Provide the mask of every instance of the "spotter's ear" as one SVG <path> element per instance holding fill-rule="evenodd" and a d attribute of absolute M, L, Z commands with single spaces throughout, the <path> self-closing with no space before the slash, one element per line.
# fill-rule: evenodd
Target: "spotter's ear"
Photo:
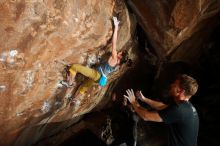
<path fill-rule="evenodd" d="M 184 95 L 185 94 L 185 90 L 180 88 L 179 87 L 178 92 L 180 95 Z"/>

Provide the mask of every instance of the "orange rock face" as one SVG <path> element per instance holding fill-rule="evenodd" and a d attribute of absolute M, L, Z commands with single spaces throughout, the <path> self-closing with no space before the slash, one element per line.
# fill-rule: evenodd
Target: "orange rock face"
<path fill-rule="evenodd" d="M 103 1 L 97 0 L 83 0 L 69 1 L 65 0 L 27 1 L 20 0 L 14 1 L 6 1 L 0 1 L 0 32 L 1 36 L 0 41 L 0 115 L 0 145 L 8 145 L 12 144 L 19 145 L 28 145 L 33 144 L 43 138 L 51 135 L 74 123 L 74 117 L 81 115 L 90 111 L 95 107 L 104 96 L 108 87 L 107 86 L 101 90 L 95 85 L 91 88 L 89 93 L 81 97 L 77 97 L 79 101 L 77 107 L 73 107 L 69 105 L 69 99 L 78 88 L 67 89 L 58 83 L 65 78 L 62 73 L 66 64 L 70 64 L 77 63 L 87 65 L 98 63 L 98 59 L 106 52 L 110 52 L 113 25 L 112 24 L 112 17 L 118 13 L 120 21 L 121 20 L 118 41 L 118 50 L 123 49 L 131 50 L 133 46 L 127 47 L 131 42 L 131 35 L 134 29 L 127 10 L 124 3 L 117 3 L 113 0 L 107 0 Z M 110 79 L 109 85 L 117 76 L 113 75 Z M 51 128 L 48 123 L 58 123 Z M 119 76 L 126 70 L 117 72 Z M 80 86 L 79 82 L 76 86 Z"/>
<path fill-rule="evenodd" d="M 119 0 L 29 0 L 0 0 L 0 110 L 0 145 L 29 145 L 34 144 L 43 139 L 55 134 L 76 122 L 76 117 L 80 116 L 91 111 L 101 100 L 105 100 L 105 95 L 111 91 L 116 79 L 126 73 L 127 67 L 123 66 L 109 77 L 109 83 L 106 87 L 99 89 L 97 84 L 91 87 L 85 95 L 79 96 L 74 96 L 79 86 L 85 81 L 85 77 L 79 76 L 75 87 L 68 89 L 62 86 L 59 82 L 65 79 L 63 72 L 66 65 L 76 63 L 91 66 L 99 63 L 99 59 L 106 53 L 110 51 L 113 26 L 112 21 L 112 17 L 117 15 L 120 21 L 120 27 L 117 45 L 117 50 L 127 50 L 131 59 L 136 59 L 135 49 L 133 38 L 135 27 L 134 19 L 130 15 L 123 1 Z M 209 0 L 177 0 L 158 1 L 146 0 L 127 0 L 130 6 L 137 16 L 137 19 L 145 31 L 150 43 L 155 50 L 158 58 L 162 60 L 169 56 L 171 61 L 181 60 L 188 61 L 196 60 L 195 58 L 202 52 L 204 41 L 209 39 L 209 34 L 219 23 L 219 19 L 220 5 L 219 1 Z M 78 100 L 76 106 L 70 106 L 69 101 L 72 96 Z"/>
<path fill-rule="evenodd" d="M 151 44 L 155 50 L 159 59 L 164 60 L 168 55 L 172 61 L 178 61 L 180 60 L 190 62 L 197 59 L 203 50 L 202 48 L 204 44 L 204 42 L 208 40 L 210 35 L 213 30 L 219 23 L 220 2 L 213 0 L 175 0 L 160 1 L 142 0 L 128 0 L 129 4 L 133 10 L 138 16 L 138 20 L 145 32 Z"/>

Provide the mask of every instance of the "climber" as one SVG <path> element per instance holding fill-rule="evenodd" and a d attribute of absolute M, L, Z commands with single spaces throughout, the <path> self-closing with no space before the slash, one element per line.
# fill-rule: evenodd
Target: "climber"
<path fill-rule="evenodd" d="M 120 21 L 118 21 L 116 17 L 113 17 L 114 26 L 115 26 L 113 34 L 112 43 L 112 51 L 110 56 L 106 62 L 102 63 L 95 69 L 90 68 L 79 64 L 73 64 L 69 69 L 70 74 L 69 75 L 66 82 L 63 81 L 62 84 L 66 85 L 67 87 L 71 87 L 74 83 L 75 85 L 75 77 L 77 73 L 78 72 L 89 78 L 79 89 L 80 94 L 84 94 L 91 85 L 95 82 L 99 82 L 100 87 L 101 86 L 105 86 L 107 83 L 107 76 L 111 73 L 116 70 L 116 66 L 120 65 L 123 63 L 127 62 L 127 52 L 125 51 L 121 52 L 123 51 L 117 52 L 116 50 L 116 46 L 118 31 L 118 26 Z"/>
<path fill-rule="evenodd" d="M 185 74 L 182 74 L 177 76 L 177 77 L 171 85 L 170 88 L 169 93 L 173 100 L 172 104 L 167 105 L 161 102 L 152 100 L 143 96 L 143 95 L 139 90 L 135 97 L 133 90 L 127 90 L 127 95 L 124 95 L 132 105 L 135 111 L 140 117 L 146 121 L 163 122 L 168 123 L 169 131 L 169 146 L 197 146 L 197 140 L 199 125 L 199 118 L 197 112 L 195 108 L 188 100 L 197 92 L 198 86 L 197 81 L 193 78 Z M 155 111 L 151 111 L 142 107 L 137 101 L 136 97 L 142 101 L 146 103 L 156 110 Z"/>

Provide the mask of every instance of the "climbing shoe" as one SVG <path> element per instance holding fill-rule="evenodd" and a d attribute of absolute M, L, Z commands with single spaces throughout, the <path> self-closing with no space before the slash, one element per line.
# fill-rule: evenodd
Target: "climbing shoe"
<path fill-rule="evenodd" d="M 88 87 L 81 87 L 79 90 L 80 94 L 82 95 L 86 94 L 85 93 L 88 89 Z"/>

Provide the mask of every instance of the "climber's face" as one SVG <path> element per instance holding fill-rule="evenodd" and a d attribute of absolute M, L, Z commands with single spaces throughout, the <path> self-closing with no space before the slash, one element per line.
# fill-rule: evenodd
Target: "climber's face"
<path fill-rule="evenodd" d="M 120 61 L 122 58 L 122 52 L 119 52 L 117 55 L 118 60 Z"/>
<path fill-rule="evenodd" d="M 117 60 L 118 64 L 122 64 L 127 62 L 128 60 L 128 53 L 124 51 L 120 51 L 119 53 L 118 51 L 117 58 L 118 62 Z"/>

